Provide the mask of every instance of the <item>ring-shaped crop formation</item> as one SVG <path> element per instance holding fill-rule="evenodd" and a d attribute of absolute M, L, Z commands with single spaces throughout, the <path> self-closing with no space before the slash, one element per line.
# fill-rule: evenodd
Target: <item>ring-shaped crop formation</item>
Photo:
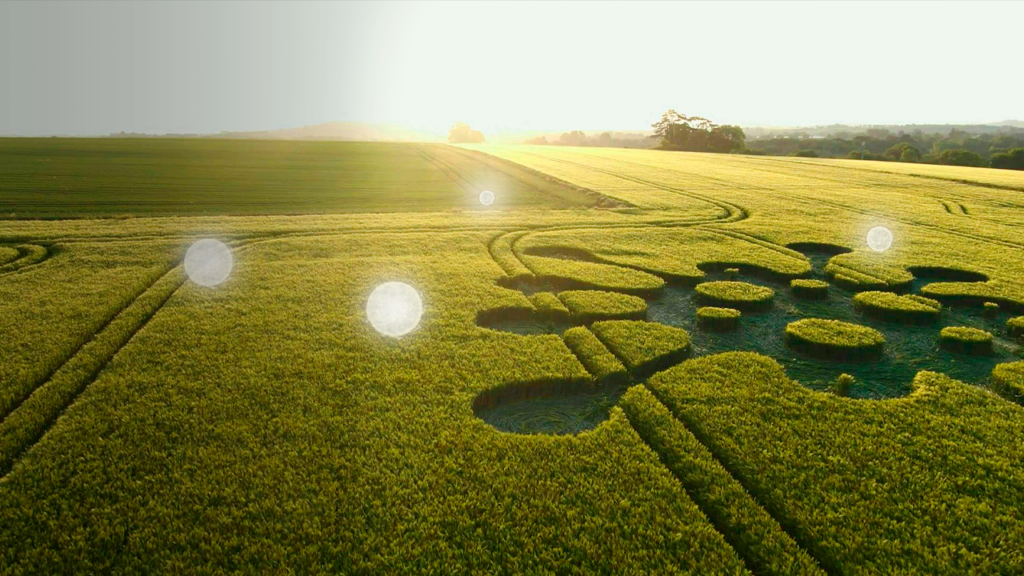
<path fill-rule="evenodd" d="M 713 307 L 702 307 L 697 310 L 696 315 L 698 324 L 702 329 L 710 331 L 728 331 L 735 330 L 739 327 L 741 315 L 741 311 L 731 308 Z"/>
<path fill-rule="evenodd" d="M 800 320 L 788 324 L 785 330 L 786 341 L 790 347 L 815 357 L 828 360 L 845 361 L 877 358 L 882 352 L 886 340 L 882 333 L 872 328 L 835 320 L 813 318 Z"/>
<path fill-rule="evenodd" d="M 793 279 L 790 283 L 791 290 L 794 296 L 805 299 L 820 300 L 828 299 L 829 283 L 827 282 L 815 279 Z"/>
<path fill-rule="evenodd" d="M 854 308 L 864 314 L 884 320 L 905 323 L 922 324 L 932 322 L 938 319 L 942 309 L 941 303 L 933 299 L 917 295 L 899 295 L 891 292 L 873 291 L 859 293 L 853 297 Z"/>
<path fill-rule="evenodd" d="M 957 327 L 947 327 L 940 330 L 939 340 L 942 347 L 953 352 L 976 355 L 983 355 L 990 354 L 993 350 L 993 338 L 991 333 L 980 329 L 963 326 Z"/>
<path fill-rule="evenodd" d="M 746 311 L 755 311 L 764 310 L 771 307 L 775 293 L 771 288 L 738 281 L 714 281 L 698 284 L 695 289 L 699 301 L 708 306 L 730 308 Z"/>

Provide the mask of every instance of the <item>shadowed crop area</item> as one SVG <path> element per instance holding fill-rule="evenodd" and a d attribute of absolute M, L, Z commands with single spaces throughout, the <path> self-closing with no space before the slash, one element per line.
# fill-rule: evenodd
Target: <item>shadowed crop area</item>
<path fill-rule="evenodd" d="M 0 573 L 684 574 L 1014 574 L 1024 569 L 1024 371 L 1021 367 L 1024 302 L 1023 175 L 943 166 L 896 167 L 865 162 L 593 148 L 223 141 L 1 140 L 0 204 L 16 217 L 0 220 L 0 540 Z M 423 300 L 416 328 L 396 339 L 377 332 L 366 317 L 369 295 L 384 282 L 404 282 Z M 216 238 L 230 248 L 234 265 L 224 282 L 210 288 L 191 280 L 183 265 L 187 249 L 201 238 Z M 865 238 L 878 225 L 892 231 L 892 248 L 875 252 Z M 51 220 L 74 211 L 79 216 L 134 214 L 138 218 Z M 496 195 L 491 207 L 476 200 L 485 188 Z"/>

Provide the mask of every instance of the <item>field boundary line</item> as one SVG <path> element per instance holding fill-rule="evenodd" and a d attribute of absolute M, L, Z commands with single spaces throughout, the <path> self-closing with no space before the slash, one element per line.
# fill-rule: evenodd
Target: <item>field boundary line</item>
<path fill-rule="evenodd" d="M 566 181 L 553 175 L 532 168 L 523 164 L 479 150 L 470 150 L 448 144 L 440 144 L 448 149 L 454 150 L 459 156 L 469 159 L 487 168 L 496 170 L 525 186 L 539 193 L 564 202 L 564 198 L 555 193 L 543 189 L 525 180 L 509 169 L 508 165 L 514 166 L 518 170 L 569 190 L 581 193 L 599 202 L 603 201 L 612 205 L 617 208 L 639 208 L 635 204 L 612 197 L 604 193 Z M 494 165 L 489 164 L 477 157 L 479 155 L 493 159 Z"/>

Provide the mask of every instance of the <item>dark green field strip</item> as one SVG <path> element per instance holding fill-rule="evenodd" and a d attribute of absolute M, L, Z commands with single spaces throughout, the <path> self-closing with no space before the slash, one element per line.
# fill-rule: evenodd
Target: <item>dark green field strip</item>
<path fill-rule="evenodd" d="M 622 398 L 619 405 L 636 431 L 680 481 L 688 493 L 755 574 L 770 575 L 826 574 L 819 565 L 744 489 L 698 440 L 644 386 L 634 386 Z"/>
<path fill-rule="evenodd" d="M 58 139 L 0 138 L 0 163 L 6 168 L 0 175 L 0 218 L 85 218 L 89 217 L 300 214 L 439 211 L 479 207 L 479 202 L 470 203 L 464 186 L 467 174 L 478 184 L 490 181 L 502 186 L 499 205 L 509 207 L 527 206 L 560 208 L 593 206 L 599 197 L 549 180 L 540 188 L 522 185 L 533 177 L 525 172 L 519 181 L 510 176 L 519 169 L 510 162 L 501 170 L 459 152 L 446 152 L 440 145 L 427 157 L 421 154 L 422 144 L 382 143 L 217 140 L 211 139 Z"/>
<path fill-rule="evenodd" d="M 416 145 L 415 149 L 418 154 L 427 161 L 434 165 L 446 175 L 451 180 L 457 184 L 469 193 L 480 193 L 482 189 L 470 182 L 457 166 L 453 165 L 438 158 L 429 151 L 426 145 Z"/>
<path fill-rule="evenodd" d="M 97 376 L 116 353 L 138 332 L 184 282 L 184 273 L 179 266 L 168 271 L 123 309 L 90 340 L 86 343 L 43 383 L 0 421 L 0 476 L 6 475 L 16 458 L 41 437 L 58 417 Z"/>
<path fill-rule="evenodd" d="M 624 208 L 637 209 L 634 205 L 622 200 L 616 199 L 591 189 L 579 186 L 523 165 L 479 151 L 444 145 L 441 149 L 444 154 L 451 155 L 478 166 L 479 170 L 487 174 L 497 171 L 525 187 L 550 196 L 557 203 L 565 203 L 567 207 L 578 203 L 578 195 L 582 194 L 592 199 L 597 206 L 608 208 Z M 434 145 L 435 151 L 439 145 Z"/>

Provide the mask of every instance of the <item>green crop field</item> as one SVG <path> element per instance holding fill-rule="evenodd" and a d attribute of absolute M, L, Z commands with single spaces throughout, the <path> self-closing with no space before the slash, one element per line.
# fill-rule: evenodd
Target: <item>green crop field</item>
<path fill-rule="evenodd" d="M 1024 574 L 1024 412 L 1020 318 L 1024 312 L 1024 172 L 942 166 L 595 148 L 185 140 L 0 139 L 0 574 L 108 573 L 113 574 Z M 414 287 L 424 305 L 420 325 L 399 339 L 382 335 L 366 320 L 367 300 L 376 286 L 394 280 Z M 225 283 L 209 288 L 191 280 L 182 261 L 190 245 L 207 237 L 231 247 L 235 265 Z M 963 353 L 942 344 L 944 334 L 989 334 L 985 349 Z M 747 305 L 726 331 L 707 324 L 708 306 L 734 308 Z M 893 247 L 877 253 L 864 240 L 877 225 L 893 231 Z M 866 358 L 828 352 L 861 344 L 864 336 L 875 353 Z M 786 340 L 789 330 L 818 345 L 809 354 Z M 490 207 L 476 200 L 484 189 L 496 194 Z"/>
<path fill-rule="evenodd" d="M 499 206 L 564 208 L 593 205 L 596 198 L 546 180 L 543 176 L 489 156 L 440 145 L 416 144 L 175 139 L 56 139 L 0 138 L 0 218 L 37 218 L 297 214 L 471 210 L 481 208 L 476 196 L 485 188 L 503 190 Z"/>

